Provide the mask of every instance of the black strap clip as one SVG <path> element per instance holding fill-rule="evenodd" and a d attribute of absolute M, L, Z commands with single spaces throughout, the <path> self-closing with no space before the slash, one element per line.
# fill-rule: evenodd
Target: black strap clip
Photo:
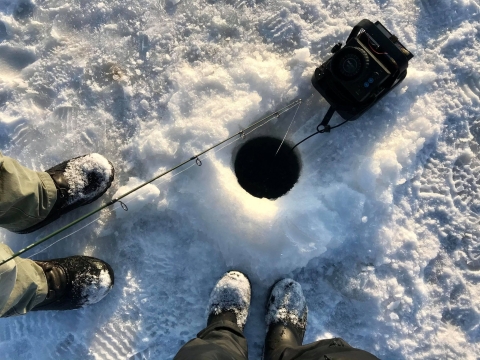
<path fill-rule="evenodd" d="M 331 130 L 331 126 L 327 124 L 325 125 L 319 124 L 317 127 L 317 132 L 320 133 L 329 133 Z M 321 130 L 320 127 L 323 126 L 323 127 Z"/>
<path fill-rule="evenodd" d="M 196 157 L 195 161 L 198 166 L 202 166 L 202 164 L 201 160 L 197 157 Z"/>
<path fill-rule="evenodd" d="M 335 109 L 333 106 L 330 106 L 322 121 L 317 127 L 317 132 L 320 133 L 325 133 L 325 132 L 329 133 L 331 129 L 331 127 L 329 124 L 329 122 L 336 110 Z M 323 129 L 320 129 L 320 127 L 323 127 Z"/>

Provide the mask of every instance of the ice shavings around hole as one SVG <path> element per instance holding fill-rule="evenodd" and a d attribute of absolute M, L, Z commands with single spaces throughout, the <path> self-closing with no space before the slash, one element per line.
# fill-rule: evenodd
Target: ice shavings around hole
<path fill-rule="evenodd" d="M 94 304 L 98 302 L 104 298 L 108 293 L 113 286 L 110 275 L 108 270 L 101 270 L 98 276 L 90 274 L 86 276 L 82 290 L 82 294 L 81 294 L 83 302 L 82 306 Z"/>
<path fill-rule="evenodd" d="M 69 185 L 69 199 L 68 203 L 71 204 L 79 200 L 88 201 L 94 198 L 104 191 L 110 184 L 113 174 L 113 170 L 111 165 L 106 158 L 96 153 L 94 153 L 69 161 L 65 170 L 64 175 Z"/>
<path fill-rule="evenodd" d="M 236 316 L 238 326 L 243 329 L 247 320 L 250 305 L 251 291 L 250 284 L 247 278 L 241 273 L 235 271 L 231 271 L 223 276 L 218 282 L 212 291 L 209 301 L 208 310 L 207 308 L 208 315 L 213 313 L 217 315 L 223 312 L 230 311 L 234 312 Z"/>

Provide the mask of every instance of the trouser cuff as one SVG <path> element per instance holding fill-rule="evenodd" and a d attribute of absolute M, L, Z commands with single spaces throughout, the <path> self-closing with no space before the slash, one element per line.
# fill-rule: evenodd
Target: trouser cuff
<path fill-rule="evenodd" d="M 202 339 L 207 336 L 212 332 L 218 330 L 226 330 L 230 331 L 236 335 L 242 337 L 244 337 L 243 333 L 239 327 L 238 326 L 238 325 L 230 321 L 223 320 L 221 321 L 215 322 L 208 326 L 200 332 L 197 335 L 197 337 Z"/>

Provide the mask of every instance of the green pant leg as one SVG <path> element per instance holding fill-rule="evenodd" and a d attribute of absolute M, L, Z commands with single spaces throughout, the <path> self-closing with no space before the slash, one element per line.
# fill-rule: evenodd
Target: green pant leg
<path fill-rule="evenodd" d="M 44 300 L 48 291 L 48 285 L 43 270 L 34 261 L 17 257 L 10 261 L 0 267 L 0 317 L 6 317 L 16 315 L 24 314 L 29 311 L 35 306 Z M 6 244 L 0 244 L 0 262 L 11 256 L 13 252 Z"/>
<path fill-rule="evenodd" d="M 365 351 L 351 347 L 347 342 L 340 338 L 336 338 L 332 339 L 325 339 L 309 344 L 300 346 L 283 348 L 283 351 L 276 352 L 271 360 L 319 360 L 317 359 L 326 360 L 333 360 L 337 359 L 348 360 L 379 360 L 377 357 Z"/>
<path fill-rule="evenodd" d="M 20 231 L 36 224 L 44 219 L 49 213 L 55 204 L 57 197 L 57 191 L 54 183 L 50 176 L 44 172 L 37 172 L 29 169 L 21 165 L 14 159 L 4 156 L 0 152 L 0 226 L 11 231 Z"/>
<path fill-rule="evenodd" d="M 3 315 L 3 309 L 7 303 L 13 290 L 15 284 L 17 272 L 15 260 L 11 260 L 5 264 L 0 267 L 0 316 Z M 7 251 L 5 251 L 6 245 L 0 243 L 0 262 L 8 258 Z"/>
<path fill-rule="evenodd" d="M 242 332 L 237 325 L 229 321 L 219 321 L 209 326 L 198 334 L 196 339 L 190 341 L 182 347 L 173 360 L 248 360 L 247 342 Z"/>

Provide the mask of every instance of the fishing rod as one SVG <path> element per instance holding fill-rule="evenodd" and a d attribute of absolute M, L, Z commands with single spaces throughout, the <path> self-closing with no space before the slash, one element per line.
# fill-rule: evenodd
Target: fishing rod
<path fill-rule="evenodd" d="M 31 244 L 17 252 L 13 254 L 7 259 L 0 262 L 0 266 L 43 243 L 93 215 L 118 202 L 124 210 L 128 210 L 127 205 L 120 200 L 137 191 L 145 186 L 166 175 L 183 166 L 192 161 L 195 161 L 197 165 L 201 166 L 202 163 L 199 157 L 230 140 L 238 136 L 243 138 L 248 130 L 254 128 L 262 123 L 266 123 L 279 116 L 296 106 L 301 104 L 302 100 L 298 99 L 281 109 L 257 121 L 251 125 L 222 141 L 212 146 L 183 162 L 177 165 L 155 177 L 141 184 L 133 189 L 118 197 L 113 199 L 96 209 L 84 215 L 52 233 Z"/>

